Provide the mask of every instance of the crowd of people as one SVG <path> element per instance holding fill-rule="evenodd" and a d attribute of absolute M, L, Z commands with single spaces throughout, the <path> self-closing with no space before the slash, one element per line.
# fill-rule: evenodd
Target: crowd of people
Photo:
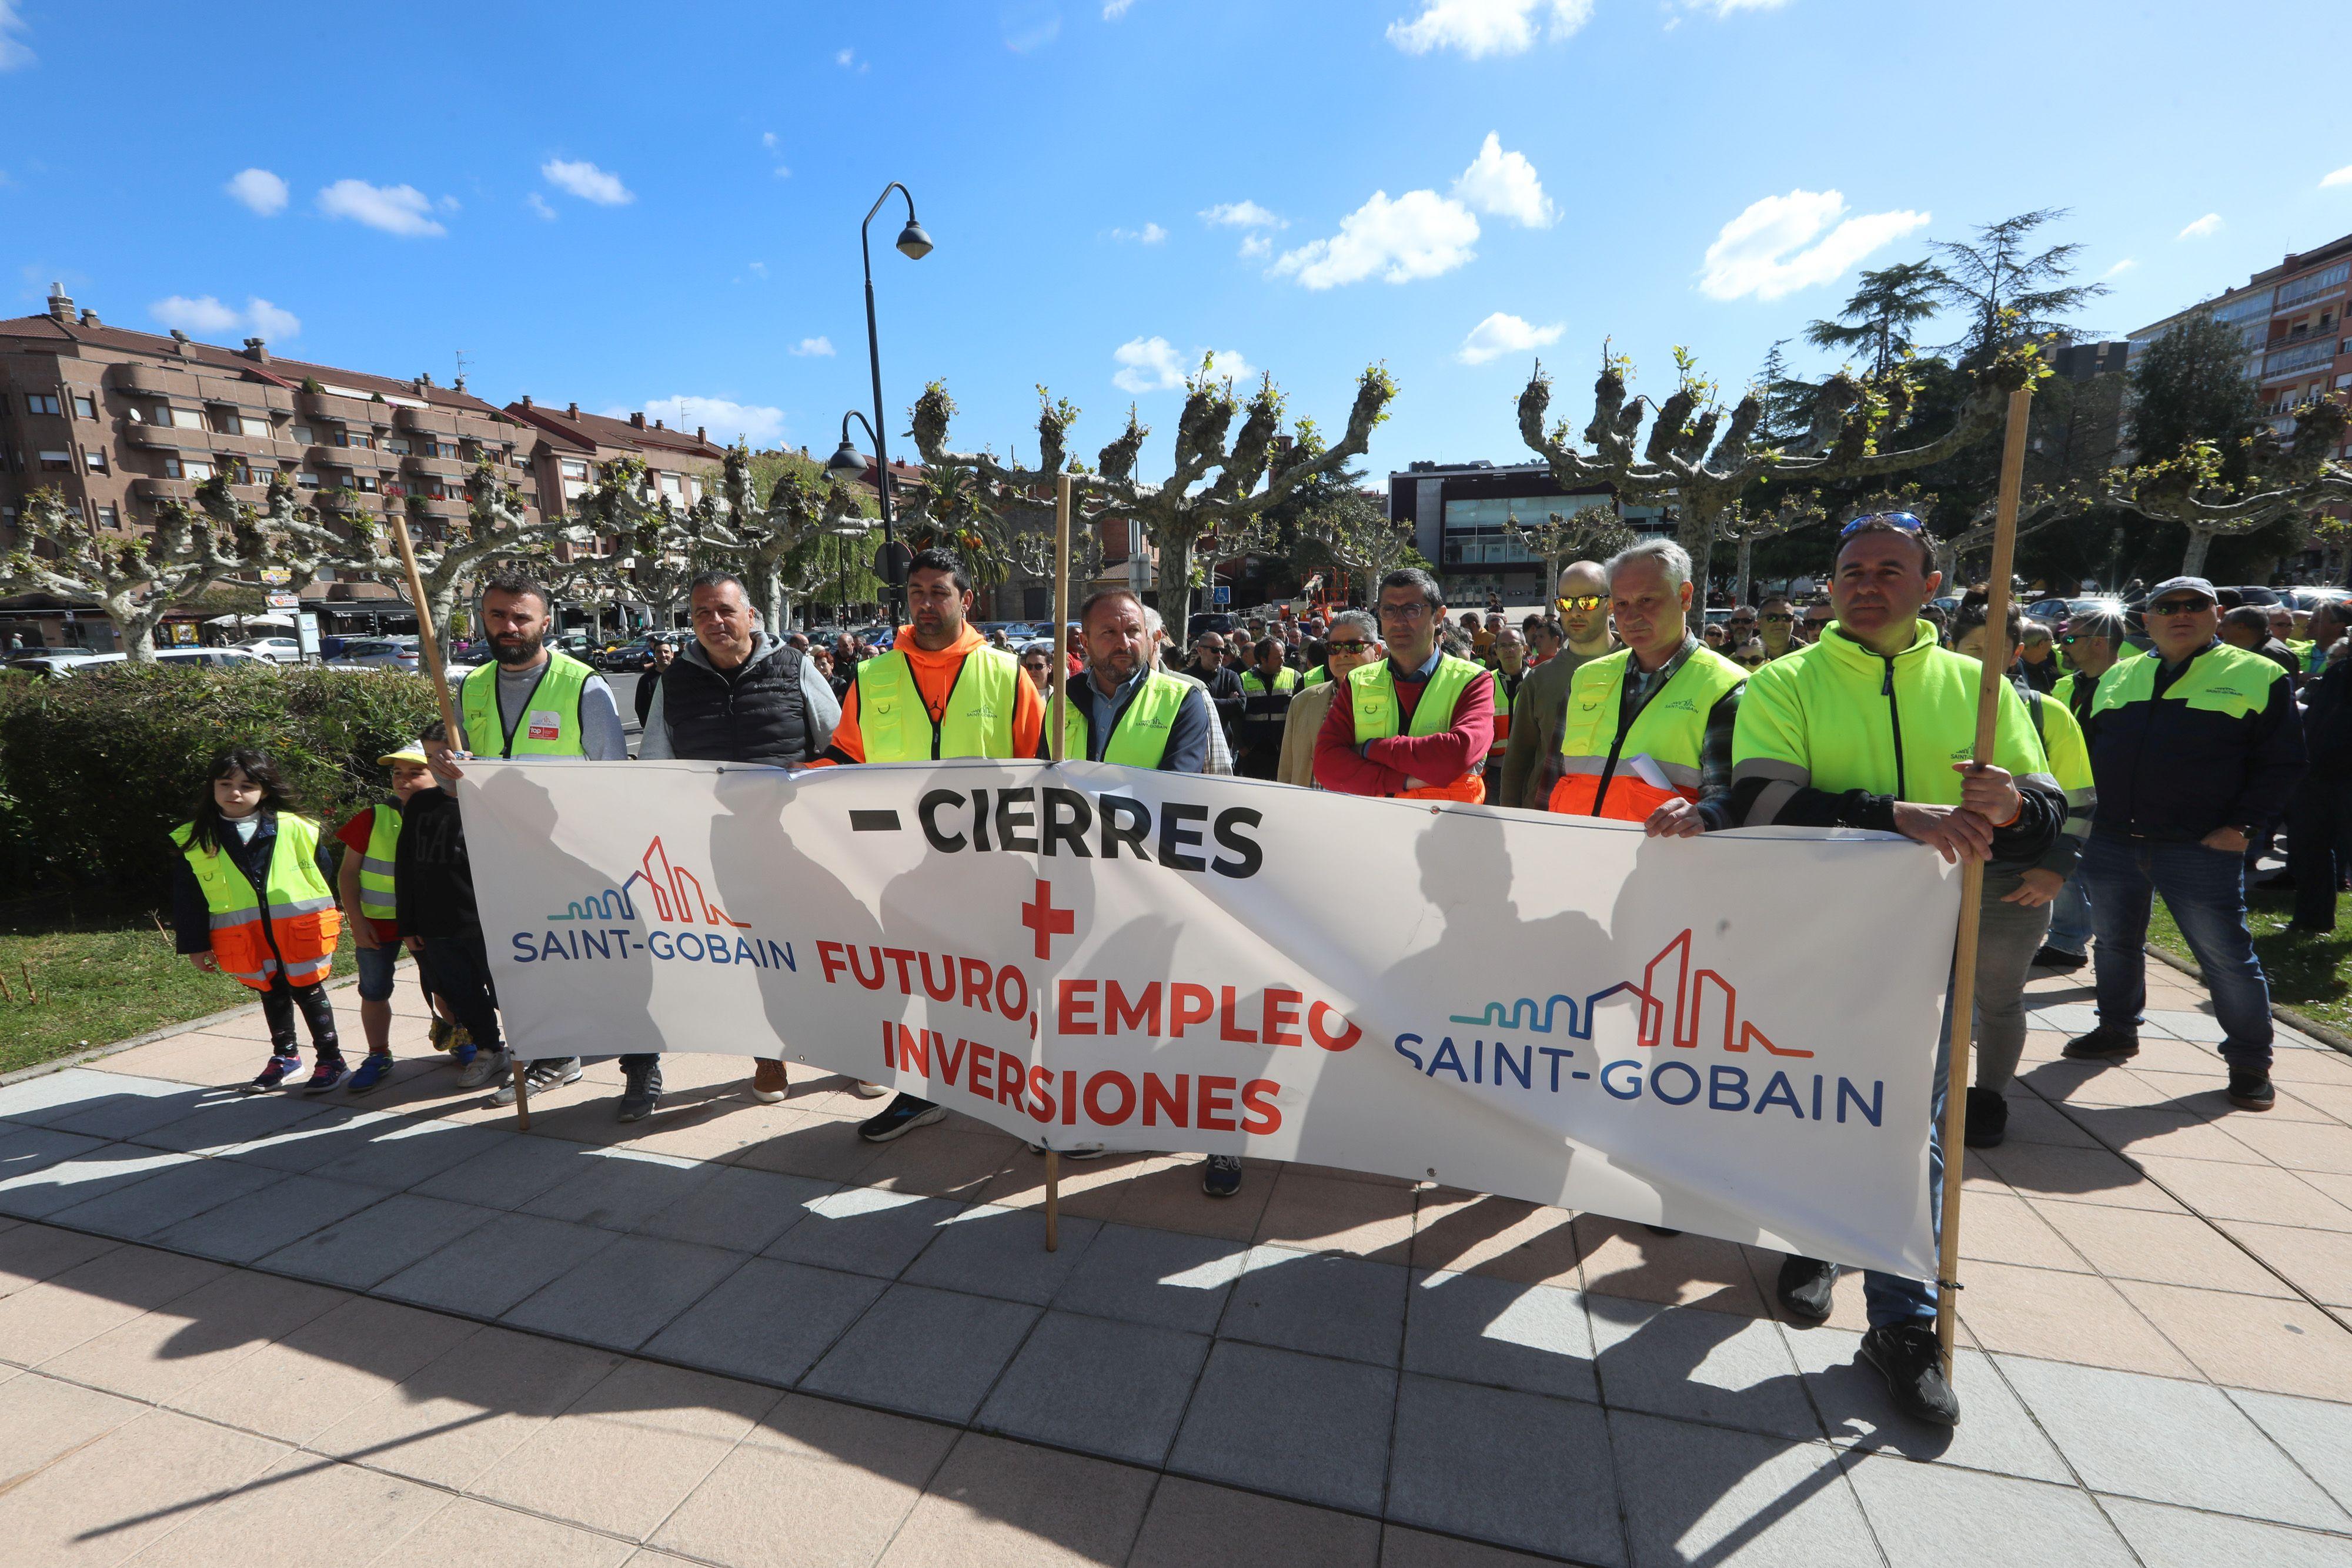
<path fill-rule="evenodd" d="M 2063 1048 L 2068 1058 L 2120 1061 L 2137 1052 L 2151 894 L 2162 893 L 2214 996 L 2230 1104 L 2252 1113 L 2273 1106 L 2268 988 L 2246 925 L 2245 876 L 2283 829 L 2300 928 L 2332 930 L 2336 893 L 2352 869 L 2352 618 L 2223 610 L 2210 582 L 2184 575 L 2150 591 L 2140 634 L 2116 612 L 2086 613 L 2036 638 L 2012 605 L 1997 642 L 2010 656 L 1990 761 L 1971 762 L 1981 664 L 1996 638 L 1981 590 L 1945 614 L 1938 543 L 1910 513 L 1884 513 L 1845 526 L 1819 599 L 1769 598 L 1693 632 L 1694 564 L 1661 538 L 1561 571 L 1550 613 L 1449 612 L 1441 583 L 1418 568 L 1388 572 L 1366 608 L 1251 622 L 1178 649 L 1155 611 L 1123 588 L 1086 598 L 1067 635 L 1064 756 L 1165 772 L 1234 775 L 1346 794 L 1496 805 L 1625 822 L 1676 838 L 1762 823 L 1880 830 L 1985 866 L 1966 1142 L 2000 1144 L 2025 1032 L 2023 993 L 2031 971 L 2095 967 L 2097 1026 Z M 261 992 L 273 1053 L 251 1089 L 367 1094 L 385 1081 L 394 956 L 411 950 L 460 1088 L 516 1095 L 452 783 L 468 757 L 625 758 L 616 699 L 602 675 L 548 644 L 548 593 L 529 579 L 499 575 L 483 585 L 480 613 L 491 656 L 455 693 L 458 727 L 384 756 L 392 794 L 330 831 L 302 816 L 268 757 L 242 748 L 218 758 L 175 844 L 178 948 Z M 691 585 L 694 639 L 639 683 L 640 756 L 806 768 L 956 758 L 1045 758 L 1055 647 L 1003 648 L 971 625 L 972 582 L 951 553 L 922 550 L 908 569 L 908 619 L 886 649 L 768 634 L 732 574 L 707 571 Z M 1914 1417 L 1948 1426 L 1959 1413 L 1936 1346 L 1936 1283 L 1870 1273 L 1864 1354 Z M 350 1071 L 321 986 L 345 922 L 357 949 L 366 1059 Z M 1789 1258 L 1778 1297 L 1801 1322 L 1826 1319 L 1837 1265 Z M 943 1118 L 942 1107 L 903 1092 L 859 1126 L 866 1141 L 887 1143 Z M 651 1115 L 662 1092 L 659 1055 L 623 1055 L 622 1122 Z M 580 1061 L 535 1060 L 523 1079 L 534 1094 L 580 1079 Z M 1240 1189 L 1240 1159 L 1213 1155 L 1202 1172 L 1210 1197 Z M 758 1061 L 750 1092 L 771 1103 L 786 1092 L 783 1063 Z M 1943 1063 L 1938 1060 L 1930 1175 L 1940 1194 Z M 301 1079 L 297 1016 L 310 1033 L 314 1068 Z"/>

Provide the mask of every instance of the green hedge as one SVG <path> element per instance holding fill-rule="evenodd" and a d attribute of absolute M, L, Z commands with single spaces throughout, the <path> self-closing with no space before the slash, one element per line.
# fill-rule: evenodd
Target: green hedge
<path fill-rule="evenodd" d="M 429 681 L 419 675 L 383 671 L 175 668 L 120 664 L 47 681 L 0 683 L 0 870 L 17 891 L 88 886 L 161 896 L 171 867 L 167 831 L 185 820 L 211 758 L 230 746 L 258 746 L 275 758 L 308 813 L 331 827 L 351 810 L 385 796 L 389 779 L 375 758 L 415 737 L 436 712 Z"/>

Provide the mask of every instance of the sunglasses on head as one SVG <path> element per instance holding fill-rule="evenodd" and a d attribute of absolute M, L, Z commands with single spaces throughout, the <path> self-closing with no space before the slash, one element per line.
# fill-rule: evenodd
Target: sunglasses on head
<path fill-rule="evenodd" d="M 1842 541 L 1867 527 L 1879 526 L 1891 528 L 1906 532 L 1922 532 L 1925 528 L 1924 522 L 1916 514 L 1906 511 L 1895 511 L 1869 514 L 1858 517 L 1849 523 L 1840 531 L 1839 538 Z"/>

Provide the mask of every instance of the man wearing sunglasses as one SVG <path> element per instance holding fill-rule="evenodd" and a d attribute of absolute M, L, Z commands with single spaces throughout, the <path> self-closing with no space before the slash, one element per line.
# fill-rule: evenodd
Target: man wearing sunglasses
<path fill-rule="evenodd" d="M 1314 747 L 1338 687 L 1353 671 L 1382 656 L 1377 622 L 1366 612 L 1350 610 L 1334 615 L 1326 646 L 1326 659 L 1318 671 L 1325 678 L 1304 685 L 1291 703 L 1286 716 L 1276 778 L 1282 783 L 1318 788 L 1314 777 Z"/>
<path fill-rule="evenodd" d="M 1389 656 L 1354 670 L 1337 691 L 1315 745 L 1315 778 L 1325 789 L 1355 795 L 1481 802 L 1486 798 L 1482 776 L 1493 733 L 1493 682 L 1490 674 L 1465 659 L 1444 653 L 1436 642 L 1444 610 L 1443 591 L 1431 574 L 1417 568 L 1398 568 L 1381 579 L 1377 605 Z"/>
<path fill-rule="evenodd" d="M 1575 671 L 1586 663 L 1612 653 L 1617 645 L 1611 632 L 1608 580 L 1601 564 L 1581 560 L 1565 568 L 1559 578 L 1557 606 L 1565 639 L 1559 651 L 1532 668 L 1514 699 L 1512 732 L 1506 748 L 1499 792 L 1493 797 L 1494 803 L 1545 810 L 1552 785 L 1546 768 L 1559 753 L 1560 730 Z"/>
<path fill-rule="evenodd" d="M 2114 668 L 2100 683 L 2085 730 L 2099 796 L 2082 864 L 2092 902 L 2098 1025 L 2063 1049 L 2068 1059 L 2122 1061 L 2136 1055 L 2145 995 L 2145 938 L 2153 893 L 2160 893 L 2198 962 L 2225 1037 L 2219 1049 L 2229 1069 L 2228 1101 L 2240 1110 L 2268 1111 L 2276 1102 L 2270 1080 L 2273 1032 L 2267 983 L 2244 919 L 2243 857 L 2251 841 L 2273 830 L 2305 769 L 2305 740 L 2288 673 L 2269 657 L 2218 640 L 2218 594 L 2205 578 L 2169 579 L 2150 592 L 2145 617 L 2153 652 Z"/>
<path fill-rule="evenodd" d="M 1734 743 L 1733 821 L 1743 825 L 1843 826 L 1898 832 L 1935 850 L 1948 861 L 1990 861 L 1977 974 L 2014 988 L 2041 940 L 2040 910 L 2014 934 L 2005 917 L 2018 911 L 2022 873 L 2052 847 L 2069 810 L 2014 689 L 2000 684 L 1991 762 L 1967 762 L 1977 729 L 1980 665 L 1942 646 L 1918 613 L 1942 584 L 1935 541 L 1915 514 L 1896 513 L 1859 517 L 1841 533 L 1831 587 L 1836 618 L 1817 643 L 1754 672 L 1741 698 Z M 1936 1285 L 1874 1270 L 1863 1282 L 1870 1325 L 1860 1354 L 1882 1373 L 1896 1406 L 1920 1421 L 1949 1427 L 1959 1416 L 1935 1334 Z M 1817 1323 L 1828 1318 L 1839 1266 L 1823 1260 L 1790 1257 L 1780 1270 L 1777 1298 L 1794 1320 Z M 1940 1134 L 1951 1029 L 1947 1014 L 1932 1070 L 1928 1203 L 1939 1227 L 1945 1166 Z"/>
<path fill-rule="evenodd" d="M 1775 595 L 1767 599 L 1759 607 L 1757 619 L 1760 637 L 1768 660 L 1784 656 L 1795 645 L 1794 637 L 1797 613 L 1791 601 L 1784 596 Z"/>
<path fill-rule="evenodd" d="M 1798 624 L 1798 634 L 1795 640 L 1801 645 L 1811 645 L 1818 643 L 1832 622 L 1834 613 L 1831 607 L 1823 605 L 1808 606 Z"/>
<path fill-rule="evenodd" d="M 1759 637 L 1759 610 L 1753 607 L 1741 606 L 1734 608 L 1726 623 L 1727 639 L 1734 646 Z"/>

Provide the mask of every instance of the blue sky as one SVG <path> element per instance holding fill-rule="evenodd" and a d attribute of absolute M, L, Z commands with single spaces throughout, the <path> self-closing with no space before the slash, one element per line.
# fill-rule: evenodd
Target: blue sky
<path fill-rule="evenodd" d="M 875 221 L 886 392 L 895 441 L 925 380 L 943 376 L 959 402 L 958 444 L 1033 446 L 1036 382 L 1083 406 L 1076 445 L 1091 455 L 1134 400 L 1157 431 L 1145 472 L 1164 467 L 1183 371 L 1206 351 L 1278 379 L 1294 412 L 1337 423 L 1362 365 L 1384 360 L 1402 392 L 1370 454 L 1375 473 L 1420 458 L 1519 460 L 1511 402 L 1537 353 L 1563 374 L 1556 404 L 1581 420 L 1604 335 L 1660 389 L 1677 342 L 1736 392 L 1772 342 L 1835 308 L 1859 268 L 1920 255 L 1926 240 L 2038 205 L 2070 205 L 2087 277 L 2114 274 L 2086 323 L 2117 335 L 2352 228 L 2352 132 L 2262 127 L 2264 95 L 2296 92 L 2281 62 L 2340 31 L 2341 9 L 2316 0 L 2272 0 L 2253 22 L 2179 0 L 959 0 L 954 4 L 603 5 L 360 9 L 247 4 L 199 26 L 120 0 L 0 0 L 0 214 L 7 314 L 36 312 L 52 277 L 109 321 L 234 343 L 259 327 L 280 352 L 383 373 L 450 375 L 463 349 L 478 394 L 626 410 L 824 449 L 867 391 L 856 226 L 887 181 L 907 182 L 938 250 L 914 264 L 887 249 L 899 218 Z"/>

